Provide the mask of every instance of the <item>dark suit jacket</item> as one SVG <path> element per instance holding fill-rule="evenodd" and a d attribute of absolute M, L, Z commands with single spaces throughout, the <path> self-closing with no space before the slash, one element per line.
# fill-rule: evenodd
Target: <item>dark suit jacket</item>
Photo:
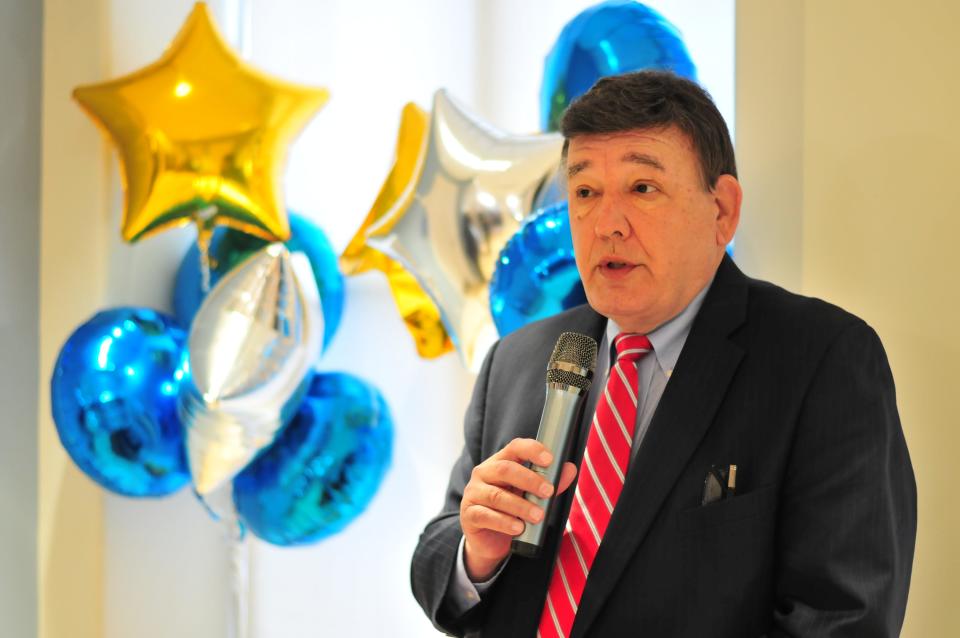
<path fill-rule="evenodd" d="M 904 617 L 916 532 L 916 486 L 896 407 L 894 386 L 885 353 L 875 332 L 861 320 L 823 301 L 794 295 L 768 283 L 747 279 L 726 256 L 693 326 L 640 449 L 631 462 L 625 484 L 583 593 L 571 636 L 717 637 L 830 636 L 882 637 L 898 635 Z M 531 638 L 536 633 L 562 525 L 574 489 L 562 496 L 540 559 L 513 557 L 477 607 L 457 618 L 445 601 L 460 538 L 459 501 L 473 467 L 516 437 L 535 437 L 541 412 L 546 364 L 559 333 L 576 330 L 600 340 L 606 321 L 585 305 L 513 332 L 490 351 L 479 375 L 465 421 L 465 449 L 453 469 L 444 507 L 422 534 L 411 565 L 414 597 L 438 627 L 452 634 Z M 703 479 L 712 464 L 738 466 L 737 496 L 701 507 Z M 579 464 L 588 427 L 581 425 L 573 460 Z"/>

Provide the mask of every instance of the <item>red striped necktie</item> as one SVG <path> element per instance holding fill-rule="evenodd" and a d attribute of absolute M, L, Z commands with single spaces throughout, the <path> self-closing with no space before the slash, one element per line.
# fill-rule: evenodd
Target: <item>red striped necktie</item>
<path fill-rule="evenodd" d="M 589 573 L 623 486 L 630 455 L 637 412 L 638 360 L 653 349 L 645 334 L 620 333 L 613 341 L 618 356 L 609 373 L 603 395 L 599 398 L 589 434 L 569 515 L 562 537 L 539 626 L 537 638 L 565 638 L 569 635 Z"/>

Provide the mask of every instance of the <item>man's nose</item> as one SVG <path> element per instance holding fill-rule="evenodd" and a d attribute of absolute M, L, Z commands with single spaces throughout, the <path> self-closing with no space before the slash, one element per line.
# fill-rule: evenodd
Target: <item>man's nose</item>
<path fill-rule="evenodd" d="M 607 195 L 601 199 L 595 223 L 595 232 L 598 237 L 605 238 L 611 238 L 615 235 L 625 238 L 630 234 L 630 226 L 624 213 L 625 204 L 619 197 Z"/>

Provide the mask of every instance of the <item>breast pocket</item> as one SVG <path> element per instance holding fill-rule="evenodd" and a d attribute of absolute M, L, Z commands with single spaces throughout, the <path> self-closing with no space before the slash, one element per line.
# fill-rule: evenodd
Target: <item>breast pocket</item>
<path fill-rule="evenodd" d="M 710 635 L 721 636 L 743 635 L 743 628 L 753 624 L 763 628 L 772 607 L 773 551 L 776 526 L 777 486 L 767 486 L 730 498 L 679 512 L 676 517 L 681 571 L 687 608 L 699 610 L 699 614 L 678 622 L 715 629 Z M 693 635 L 686 628 L 678 634 Z"/>
<path fill-rule="evenodd" d="M 775 509 L 777 486 L 772 485 L 756 489 L 750 492 L 679 512 L 677 522 L 681 534 L 694 534 L 740 521 L 751 519 L 771 517 Z"/>

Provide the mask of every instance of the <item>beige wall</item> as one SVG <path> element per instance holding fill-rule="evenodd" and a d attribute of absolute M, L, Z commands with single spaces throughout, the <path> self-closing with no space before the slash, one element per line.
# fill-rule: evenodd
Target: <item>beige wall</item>
<path fill-rule="evenodd" d="M 106 196 L 107 157 L 98 132 L 70 100 L 70 92 L 78 78 L 97 79 L 103 77 L 107 54 L 105 40 L 105 11 L 98 0 L 44 0 L 43 71 L 40 329 L 39 482 L 38 552 L 39 636 L 43 638 L 100 638 L 103 634 L 103 492 L 78 470 L 61 447 L 50 415 L 49 380 L 58 351 L 73 329 L 103 306 L 108 216 Z"/>
<path fill-rule="evenodd" d="M 960 3 L 933 0 L 911 3 L 869 0 L 783 2 L 740 0 L 737 7 L 738 33 L 737 151 L 746 193 L 744 226 L 738 240 L 751 274 L 773 278 L 784 275 L 804 293 L 829 299 L 861 316 L 877 329 L 886 346 L 898 388 L 898 403 L 917 478 L 919 494 L 918 543 L 904 637 L 960 635 L 957 589 L 960 584 L 960 519 L 954 471 L 960 451 L 956 396 L 960 388 L 960 266 L 955 245 L 960 233 L 959 151 L 960 147 L 960 90 L 958 86 Z"/>

